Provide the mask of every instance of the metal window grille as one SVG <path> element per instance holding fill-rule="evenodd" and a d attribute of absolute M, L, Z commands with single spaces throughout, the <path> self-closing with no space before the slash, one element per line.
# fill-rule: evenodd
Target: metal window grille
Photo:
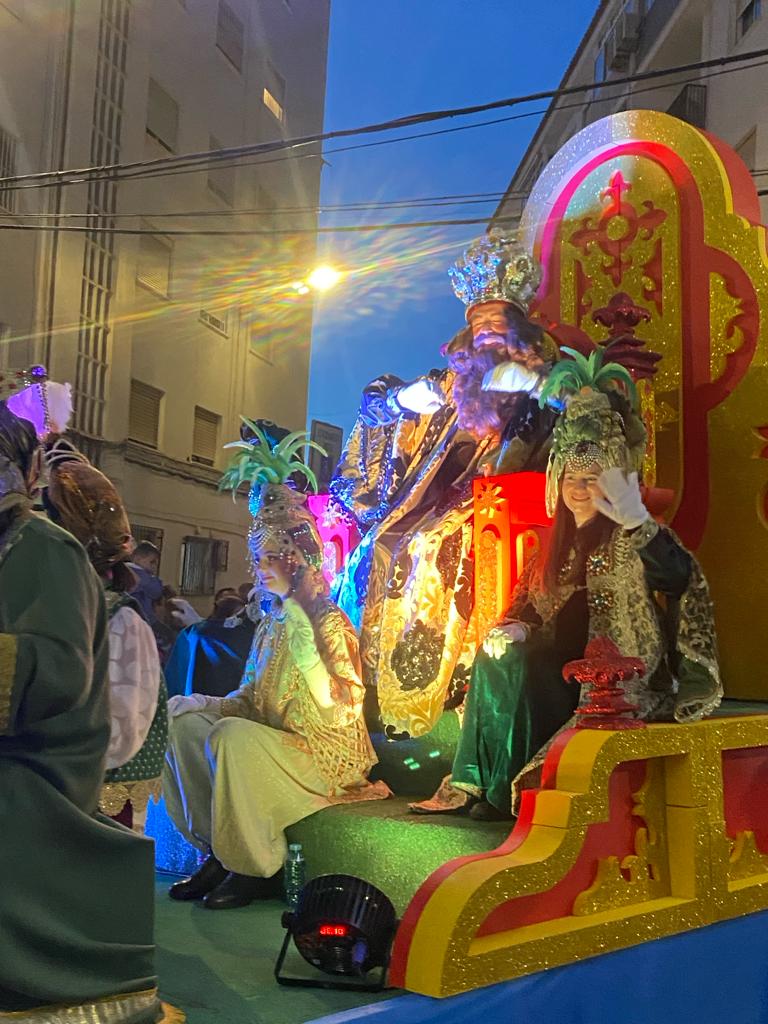
<path fill-rule="evenodd" d="M 116 185 L 112 180 L 88 182 L 86 208 L 88 213 L 94 216 L 84 242 L 77 363 L 75 376 L 74 429 L 87 437 L 100 437 L 102 433 L 111 340 L 111 303 L 114 289 L 115 267 L 114 237 L 110 232 L 115 227 Z M 97 47 L 96 84 L 94 94 L 90 148 L 90 163 L 96 165 L 117 163 L 120 159 L 130 8 L 130 0 L 101 0 Z"/>
<path fill-rule="evenodd" d="M 189 595 L 206 595 L 215 593 L 215 579 L 220 557 L 219 545 L 227 543 L 208 538 L 186 537 L 182 544 L 182 560 L 180 583 L 181 593 Z"/>
<path fill-rule="evenodd" d="M 216 162 L 209 164 L 207 183 L 209 188 L 220 198 L 230 206 L 234 205 L 235 192 L 236 170 L 235 166 L 219 166 Z M 223 145 L 216 137 L 211 135 L 209 141 L 209 147 L 210 151 L 224 149 Z"/>
<path fill-rule="evenodd" d="M 0 178 L 12 177 L 17 174 L 17 141 L 11 134 L 0 128 Z M 17 193 L 12 187 L 0 188 L 0 208 L 8 212 L 14 212 L 16 207 L 15 201 Z"/>
<path fill-rule="evenodd" d="M 145 526 L 140 524 L 131 524 L 131 533 L 134 540 L 138 544 L 147 541 L 155 545 L 162 556 L 164 533 L 163 529 Z"/>
<path fill-rule="evenodd" d="M 225 0 L 220 0 L 218 9 L 217 32 L 216 45 L 238 71 L 242 71 L 244 52 L 244 41 L 245 31 L 243 22 Z"/>
<path fill-rule="evenodd" d="M 220 420 L 219 416 L 200 407 L 196 406 L 194 412 L 194 419 L 192 460 L 213 467 L 218 447 Z"/>
<path fill-rule="evenodd" d="M 172 96 L 152 78 L 149 82 L 146 127 L 146 132 L 170 152 L 176 152 L 178 141 L 179 106 Z"/>
<path fill-rule="evenodd" d="M 667 110 L 669 114 L 687 122 L 695 127 L 703 129 L 706 125 L 707 103 L 707 85 L 698 83 L 690 83 L 683 87 Z"/>
<path fill-rule="evenodd" d="M 753 128 L 745 138 L 735 147 L 735 151 L 741 158 L 750 171 L 754 171 L 756 164 L 756 128 Z"/>
<path fill-rule="evenodd" d="M 157 448 L 159 441 L 159 431 L 160 411 L 163 392 L 151 386 L 137 380 L 131 380 L 129 407 L 129 438 L 153 448 Z"/>
<path fill-rule="evenodd" d="M 139 246 L 136 275 L 140 282 L 162 296 L 166 298 L 170 295 L 172 244 L 156 236 L 150 235 L 142 235 L 139 239 Z"/>

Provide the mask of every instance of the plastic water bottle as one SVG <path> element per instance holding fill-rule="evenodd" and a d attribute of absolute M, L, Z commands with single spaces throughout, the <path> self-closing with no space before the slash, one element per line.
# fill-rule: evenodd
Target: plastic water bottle
<path fill-rule="evenodd" d="M 297 907 L 299 895 L 305 884 L 306 864 L 303 854 L 301 843 L 289 844 L 288 852 L 284 867 L 284 882 L 287 904 L 290 910 L 295 911 Z"/>

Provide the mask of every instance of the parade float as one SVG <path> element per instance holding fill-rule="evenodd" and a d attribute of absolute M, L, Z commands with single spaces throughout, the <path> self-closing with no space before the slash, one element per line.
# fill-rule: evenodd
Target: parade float
<path fill-rule="evenodd" d="M 550 161 L 525 207 L 520 231 L 544 267 L 535 315 L 560 344 L 582 350 L 619 344 L 645 353 L 635 372 L 651 442 L 645 466 L 646 502 L 702 560 L 715 601 L 726 706 L 705 722 L 620 728 L 598 716 L 561 735 L 547 756 L 540 790 L 525 792 L 519 818 L 500 846 L 444 862 L 417 888 L 404 911 L 394 945 L 390 980 L 414 995 L 343 1016 L 346 1021 L 372 1016 L 408 1021 L 508 1020 L 546 1013 L 549 1018 L 672 1021 L 682 1014 L 700 1021 L 766 1019 L 763 973 L 768 943 L 768 815 L 763 797 L 768 779 L 768 716 L 753 702 L 766 699 L 764 635 L 758 618 L 768 596 L 768 476 L 764 401 L 768 355 L 768 253 L 756 190 L 746 166 L 724 142 L 664 113 L 626 110 L 579 131 Z M 543 480 L 532 473 L 475 480 L 475 613 L 480 631 L 497 620 L 521 571 L 547 529 Z M 412 851 L 392 843 L 378 854 L 407 875 Z M 356 873 L 366 865 L 352 855 Z"/>
<path fill-rule="evenodd" d="M 519 231 L 544 268 L 533 316 L 559 344 L 586 353 L 600 344 L 633 370 L 650 443 L 643 472 L 646 504 L 701 560 L 714 596 L 726 704 L 712 718 L 691 724 L 653 724 L 624 728 L 620 660 L 600 676 L 593 711 L 558 738 L 547 755 L 540 789 L 526 791 L 514 827 L 459 818 L 427 819 L 407 814 L 407 797 L 426 794 L 449 771 L 459 727 L 455 711 L 447 711 L 428 734 L 407 741 L 377 743 L 377 752 L 396 799 L 375 805 L 332 807 L 293 826 L 288 839 L 303 843 L 310 878 L 338 871 L 364 879 L 389 896 L 400 919 L 392 951 L 390 982 L 411 994 L 340 1015 L 345 1022 L 382 1016 L 400 1023 L 537 1018 L 634 1022 L 768 1020 L 763 974 L 768 948 L 768 812 L 763 798 L 768 780 L 768 718 L 758 702 L 768 697 L 759 614 L 768 597 L 768 428 L 764 403 L 768 357 L 768 254 L 757 194 L 748 169 L 723 142 L 671 116 L 653 111 L 624 111 L 581 130 L 553 157 L 531 193 Z M 474 480 L 474 627 L 481 636 L 507 607 L 513 586 L 548 529 L 542 474 L 520 473 Z M 324 496 L 314 500 L 329 574 L 358 539 Z M 159 816 L 153 822 L 161 868 L 190 870 L 189 854 Z M 576 677 L 594 685 L 602 651 L 588 651 Z"/>

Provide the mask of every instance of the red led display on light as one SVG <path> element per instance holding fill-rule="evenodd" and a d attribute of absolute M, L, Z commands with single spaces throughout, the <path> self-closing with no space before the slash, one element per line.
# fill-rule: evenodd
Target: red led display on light
<path fill-rule="evenodd" d="M 348 927 L 345 925 L 336 925 L 324 924 L 319 927 L 319 935 L 325 937 L 345 937 L 348 933 Z"/>

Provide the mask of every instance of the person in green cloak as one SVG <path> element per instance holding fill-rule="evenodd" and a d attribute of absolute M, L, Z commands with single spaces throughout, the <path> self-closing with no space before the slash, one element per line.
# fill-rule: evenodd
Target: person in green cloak
<path fill-rule="evenodd" d="M 163 1019 L 163 1009 L 157 997 L 153 936 L 153 845 L 97 813 L 110 727 L 107 673 L 107 619 L 103 589 L 79 541 L 32 510 L 40 479 L 41 447 L 33 424 L 18 417 L 0 400 L 0 829 L 3 835 L 3 890 L 0 911 L 0 1018 L 28 1024 L 64 1019 L 70 1024 L 149 1024 Z M 40 390 L 45 405 L 45 370 L 38 368 L 0 376 L 0 399 L 30 387 Z"/>

